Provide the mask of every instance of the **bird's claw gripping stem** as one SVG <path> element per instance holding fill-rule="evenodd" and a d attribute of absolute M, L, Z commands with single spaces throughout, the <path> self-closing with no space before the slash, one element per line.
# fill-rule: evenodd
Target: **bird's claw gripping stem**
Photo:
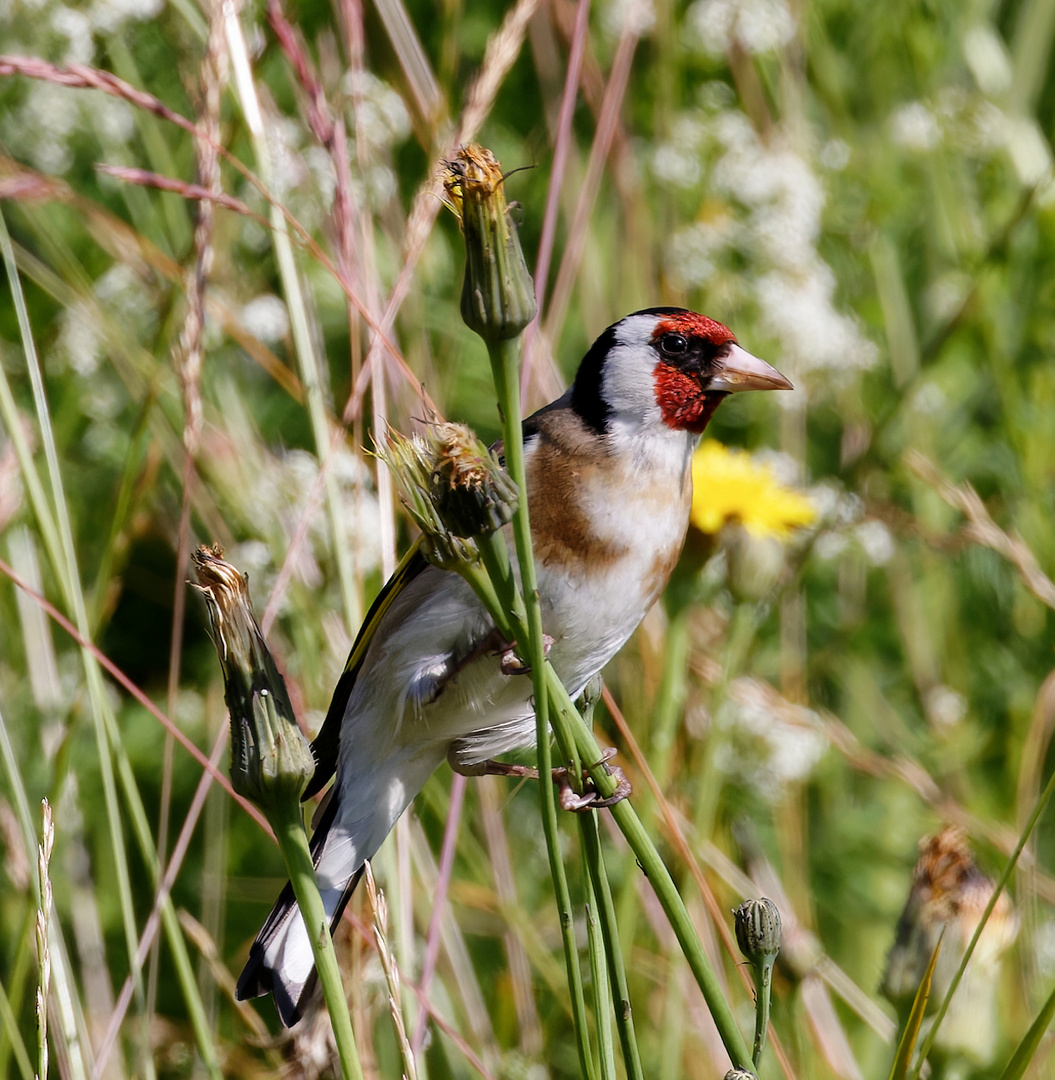
<path fill-rule="evenodd" d="M 603 797 L 593 787 L 593 782 L 589 775 L 582 776 L 585 790 L 580 794 L 571 787 L 567 768 L 557 768 L 553 770 L 553 778 L 559 789 L 559 802 L 562 809 L 571 812 L 579 812 L 610 807 L 631 795 L 632 788 L 621 768 L 607 764 L 618 753 L 614 747 L 609 747 L 603 751 L 601 763 L 606 771 L 616 779 L 617 785 L 611 796 Z"/>
<path fill-rule="evenodd" d="M 498 654 L 500 658 L 500 668 L 503 675 L 531 675 L 531 665 L 517 653 L 517 647 L 515 643 L 505 644 L 505 648 L 500 648 Z M 543 634 L 544 655 L 548 655 L 554 640 L 549 634 Z"/>
<path fill-rule="evenodd" d="M 607 764 L 618 751 L 611 747 L 604 750 L 601 763 L 617 782 L 616 790 L 610 796 L 602 797 L 592 786 L 592 779 L 587 775 L 582 778 L 586 789 L 581 794 L 572 788 L 567 767 L 557 767 L 552 770 L 552 779 L 559 789 L 558 801 L 563 811 L 578 812 L 609 807 L 621 801 L 631 794 L 631 786 L 621 768 Z M 453 751 L 448 754 L 449 763 L 454 771 L 466 776 L 492 775 L 518 779 L 538 779 L 539 773 L 534 767 L 503 762 L 491 759 L 471 764 L 461 762 Z"/>

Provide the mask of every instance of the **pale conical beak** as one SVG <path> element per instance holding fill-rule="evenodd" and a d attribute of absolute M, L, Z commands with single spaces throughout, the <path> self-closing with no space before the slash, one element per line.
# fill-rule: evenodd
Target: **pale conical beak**
<path fill-rule="evenodd" d="M 732 344 L 726 357 L 720 361 L 707 387 L 707 391 L 717 391 L 731 393 L 749 390 L 793 390 L 793 384 L 772 366 L 749 353 L 736 344 Z"/>

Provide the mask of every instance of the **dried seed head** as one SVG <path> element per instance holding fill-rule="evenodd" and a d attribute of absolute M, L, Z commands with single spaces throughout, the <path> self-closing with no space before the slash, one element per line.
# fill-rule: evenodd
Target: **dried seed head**
<path fill-rule="evenodd" d="M 252 609 L 246 578 L 231 564 L 222 559 L 222 547 L 201 548 L 191 557 L 206 603 L 225 681 L 225 697 L 231 721 L 231 776 L 234 789 L 266 810 L 288 800 L 298 801 L 315 770 L 315 763 L 307 740 L 297 725 L 284 680 L 274 663 Z"/>
<path fill-rule="evenodd" d="M 900 1011 L 908 1010 L 939 940 L 943 944 L 934 970 L 931 997 L 939 1001 L 946 993 L 994 890 L 994 882 L 978 867 L 963 829 L 949 826 L 920 842 L 919 853 L 907 902 L 899 920 L 880 990 Z M 967 1055 L 980 1066 L 991 1063 L 996 1051 L 996 1019 L 998 976 L 1002 956 L 1018 935 L 1019 919 L 1006 893 L 1001 893 L 982 931 L 975 950 L 934 1042 L 938 1048 Z"/>
<path fill-rule="evenodd" d="M 432 563 L 448 569 L 477 561 L 478 553 L 475 538 L 493 533 L 511 519 L 517 504 L 517 490 L 496 458 L 467 426 L 446 422 L 429 422 L 423 435 L 409 438 L 391 430 L 378 453 L 395 474 L 407 509 L 424 534 L 423 553 Z"/>
<path fill-rule="evenodd" d="M 430 478 L 430 498 L 452 534 L 464 538 L 494 532 L 511 519 L 518 501 L 516 487 L 495 458 L 467 426 L 450 423 L 439 423 L 431 428 L 429 434 L 435 462 Z"/>
<path fill-rule="evenodd" d="M 772 965 L 781 948 L 781 922 L 778 909 L 772 901 L 764 897 L 757 900 L 746 900 L 735 910 L 734 921 L 736 938 L 741 951 L 754 966 L 765 964 Z"/>
<path fill-rule="evenodd" d="M 467 258 L 461 303 L 462 316 L 468 326 L 489 342 L 517 337 L 534 316 L 536 308 L 533 282 L 525 262 L 516 230 L 511 221 L 505 199 L 501 167 L 491 151 L 475 143 L 457 150 L 445 163 L 444 187 L 450 205 L 460 220 L 465 241 Z"/>

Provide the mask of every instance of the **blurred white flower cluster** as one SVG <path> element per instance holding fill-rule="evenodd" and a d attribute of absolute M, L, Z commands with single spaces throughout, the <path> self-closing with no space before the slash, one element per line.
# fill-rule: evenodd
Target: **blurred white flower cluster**
<path fill-rule="evenodd" d="M 872 566 L 883 566 L 891 560 L 895 553 L 895 540 L 887 525 L 876 518 L 865 518 L 865 505 L 859 496 L 844 490 L 833 482 L 823 482 L 810 489 L 810 495 L 818 508 L 818 516 L 822 524 L 814 545 L 814 554 L 823 561 L 836 561 L 849 551 L 856 550 Z"/>
<path fill-rule="evenodd" d="M 350 143 L 359 138 L 364 144 L 352 150 L 354 197 L 379 211 L 398 193 L 397 177 L 389 157 L 391 149 L 406 139 L 411 133 L 410 117 L 403 99 L 396 90 L 371 72 L 364 71 L 359 73 L 348 72 L 343 81 L 342 90 L 349 104 L 348 117 Z M 359 159 L 367 164 L 361 173 L 354 165 Z"/>
<path fill-rule="evenodd" d="M 609 38 L 616 38 L 625 31 L 640 36 L 645 36 L 654 26 L 656 19 L 655 4 L 650 0 L 611 0 L 601 12 L 601 25 Z"/>
<path fill-rule="evenodd" d="M 822 369 L 843 380 L 876 363 L 877 347 L 863 335 L 856 320 L 838 309 L 835 297 L 836 276 L 817 250 L 825 198 L 823 183 L 811 164 L 778 129 L 764 142 L 741 110 L 728 104 L 726 87 L 726 92 L 704 89 L 701 107 L 676 119 L 669 139 L 658 147 L 652 159 L 652 172 L 659 181 L 702 197 L 694 223 L 674 233 L 667 251 L 667 269 L 676 286 L 687 291 L 705 286 L 711 294 L 723 295 L 729 306 L 753 299 L 765 331 L 778 341 L 793 373 Z M 846 165 L 842 148 L 829 148 L 835 165 Z M 710 8 L 713 0 L 700 0 Z"/>
<path fill-rule="evenodd" d="M 786 0 L 695 0 L 686 13 L 686 37 L 689 44 L 713 55 L 719 55 L 727 51 L 734 42 L 750 53 L 765 53 L 786 45 L 795 35 L 796 23 Z"/>
<path fill-rule="evenodd" d="M 779 802 L 787 786 L 807 780 L 829 746 L 820 717 L 811 710 L 776 700 L 775 692 L 764 684 L 742 676 L 732 682 L 726 700 L 717 715 L 717 731 L 721 737 L 716 754 L 716 763 L 723 772 L 749 785 L 768 801 Z"/>
<path fill-rule="evenodd" d="M 51 175 L 64 175 L 74 164 L 73 138 L 90 131 L 99 140 L 111 161 L 130 163 L 122 149 L 132 140 L 135 130 L 133 109 L 125 102 L 103 94 L 72 90 L 42 81 L 29 81 L 19 107 L 0 115 L 0 142 L 10 154 Z M 100 44 L 130 24 L 156 18 L 162 9 L 162 0 L 93 0 L 89 4 L 74 6 L 48 0 L 0 1 L 0 35 L 5 53 L 35 55 L 54 62 L 89 64 L 96 62 Z"/>
<path fill-rule="evenodd" d="M 380 565 L 379 505 L 368 466 L 345 447 L 340 448 L 330 466 L 337 481 L 342 516 L 336 541 L 332 536 L 318 478 L 320 469 L 314 455 L 302 449 L 267 450 L 234 409 L 225 431 L 210 434 L 208 465 L 212 482 L 223 488 L 225 498 L 230 500 L 230 517 L 240 522 L 238 530 L 256 537 L 235 546 L 228 554 L 232 562 L 254 575 L 254 591 L 263 596 L 270 592 L 284 556 L 292 559 L 293 580 L 314 591 L 322 587 L 325 577 L 322 565 L 330 562 L 336 543 L 351 550 L 353 565 L 359 574 L 368 574 Z M 307 541 L 293 544 L 305 514 L 308 521 Z M 279 610 L 286 610 L 286 597 Z"/>
<path fill-rule="evenodd" d="M 925 155 L 945 148 L 957 155 L 985 159 L 1005 152 L 1022 185 L 1042 187 L 1041 198 L 1045 202 L 1053 193 L 1053 156 L 1045 134 L 1032 116 L 1022 112 L 1010 102 L 1013 79 L 1012 58 L 1001 36 L 988 23 L 977 23 L 963 36 L 963 54 L 977 88 L 973 90 L 961 85 L 947 86 L 927 100 L 912 100 L 901 105 L 890 115 L 889 126 L 891 138 L 896 145 L 914 154 Z"/>

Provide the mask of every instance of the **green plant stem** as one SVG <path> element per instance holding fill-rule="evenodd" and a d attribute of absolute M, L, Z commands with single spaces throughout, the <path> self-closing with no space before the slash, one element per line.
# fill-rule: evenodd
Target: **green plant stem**
<path fill-rule="evenodd" d="M 912 1080 L 919 1080 L 924 1064 L 932 1047 L 938 1031 L 982 933 L 1000 895 L 1014 870 L 1019 857 L 1040 817 L 1055 791 L 1055 772 L 1053 772 L 1037 801 L 1023 829 L 1017 844 L 996 884 L 954 976 L 920 1050 Z"/>
<path fill-rule="evenodd" d="M 580 815 L 580 825 L 585 859 L 597 901 L 600 924 L 607 961 L 614 1012 L 628 1080 L 643 1080 L 643 1071 L 638 1048 L 614 904 L 601 849 L 597 812 L 591 811 Z M 601 978 L 599 971 L 595 977 Z"/>
<path fill-rule="evenodd" d="M 757 1072 L 766 1041 L 769 1020 L 773 963 L 764 961 L 756 969 L 757 982 L 756 987 L 756 1010 L 755 1029 L 752 1056 L 755 1072 Z"/>
<path fill-rule="evenodd" d="M 522 495 L 511 525 L 520 572 L 522 600 L 517 600 L 514 577 L 507 571 L 496 585 L 507 605 L 504 622 L 508 625 L 510 615 L 522 617 L 522 628 L 527 630 L 527 641 L 517 633 L 517 642 L 531 667 L 536 716 L 537 764 L 541 778 L 551 775 L 550 715 L 547 683 L 551 668 L 546 657 L 537 580 L 531 540 L 522 431 L 519 381 L 520 347 L 518 339 L 487 342 L 503 427 L 506 470 Z M 543 825 L 560 920 L 582 1076 L 592 1079 L 594 1074 L 581 972 L 575 938 L 571 898 L 561 857 L 554 785 L 543 781 L 540 785 Z M 567 758 L 573 743 L 566 739 L 560 746 L 576 777 L 580 775 L 576 757 Z M 491 547 L 495 559 L 502 559 L 497 545 L 505 546 L 500 536 Z"/>
<path fill-rule="evenodd" d="M 706 1001 L 722 1040 L 734 1064 L 739 1068 L 751 1070 L 751 1061 L 747 1048 L 705 953 L 682 898 L 667 868 L 628 799 L 624 799 L 610 807 L 613 818 L 623 834 L 648 878 L 667 917 Z M 607 770 L 601 751 L 589 730 L 578 715 L 564 687 L 553 672 L 549 687 L 553 700 L 555 714 L 562 713 L 570 723 L 581 754 L 596 788 L 602 796 L 611 796 L 617 783 Z"/>
<path fill-rule="evenodd" d="M 12 245 L 5 218 L 0 213 L 0 248 L 17 317 L 51 489 L 54 516 L 39 509 L 48 505 L 41 483 L 26 485 L 43 500 L 36 509 L 40 523 L 55 523 L 45 535 L 56 547 L 49 547 L 49 556 L 63 591 L 65 601 L 83 638 L 88 639 L 90 630 L 58 455 L 42 373 Z M 105 732 L 106 695 L 99 665 L 89 649 L 82 647 L 81 652 L 92 707 L 90 711 L 94 729 L 126 946 L 133 972 L 136 997 L 142 1014 L 144 995 L 141 972 L 134 967 L 137 936 L 128 863 L 111 755 Z M 140 1035 L 142 1069 L 148 1078 L 154 1075 L 153 1061 L 144 1025 Z M 23 475 L 36 472 L 31 461 L 19 458 Z M 4 398 L 13 402 L 5 375 L 0 371 L 0 379 L 5 385 Z"/>
<path fill-rule="evenodd" d="M 614 1047 L 611 1032 L 611 998 L 609 977 L 610 959 L 606 953 L 604 938 L 598 919 L 598 906 L 593 876 L 585 865 L 586 853 L 583 847 L 585 906 L 587 934 L 587 944 L 592 974 L 593 1004 L 599 1056 L 599 1080 L 616 1080 L 616 1071 Z"/>
<path fill-rule="evenodd" d="M 0 1027 L 5 1033 L 5 1037 L 10 1039 L 10 1048 L 14 1055 L 18 1068 L 23 1080 L 33 1080 L 33 1071 L 24 1042 L 18 1029 L 16 1017 L 2 983 L 0 983 Z"/>
<path fill-rule="evenodd" d="M 503 426 L 505 467 L 522 496 L 512 523 L 528 632 L 526 660 L 531 664 L 540 737 L 548 740 L 550 723 L 574 786 L 580 780 L 581 766 L 575 740 L 565 717 L 545 717 L 546 724 L 542 723 L 542 713 L 549 713 L 545 690 L 546 672 L 552 670 L 546 660 L 540 603 L 530 527 L 522 430 L 519 379 L 520 344 L 518 340 L 487 342 Z"/>
<path fill-rule="evenodd" d="M 1034 1060 L 1055 1013 L 1055 989 L 1053 989 L 1026 1034 L 1022 1039 L 1004 1071 L 999 1080 L 1020 1080 Z"/>
<path fill-rule="evenodd" d="M 306 926 L 316 965 L 318 976 L 329 1011 L 343 1077 L 347 1080 L 363 1080 L 363 1072 L 358 1055 L 347 1002 L 335 954 L 328 921 L 319 891 L 299 804 L 280 800 L 280 804 L 268 809 L 267 815 L 286 863 L 294 893 Z"/>
<path fill-rule="evenodd" d="M 270 203 L 269 212 L 276 262 L 290 318 L 290 327 L 320 468 L 324 473 L 324 490 L 328 517 L 333 537 L 332 549 L 336 560 L 347 626 L 353 638 L 362 620 L 362 606 L 355 579 L 349 545 L 343 543 L 343 516 L 336 474 L 326 466 L 331 453 L 331 429 L 326 410 L 324 371 L 313 342 L 307 306 L 298 271 L 286 218 L 275 203 Z M 262 114 L 243 33 L 234 8 L 226 20 L 227 40 L 239 99 L 249 131 L 260 176 L 267 188 L 273 187 L 271 160 Z"/>
<path fill-rule="evenodd" d="M 752 1070 L 751 1057 L 705 953 L 682 898 L 667 868 L 629 801 L 624 799 L 611 807 L 612 815 L 645 872 L 669 921 L 704 997 L 730 1058 L 739 1069 Z M 607 769 L 602 752 L 551 665 L 544 663 L 545 687 L 540 694 L 536 682 L 535 701 L 545 703 L 545 713 L 569 730 L 580 757 L 589 763 L 586 767 L 601 797 L 611 796 L 617 784 Z M 478 592 L 502 633 L 515 639 L 524 628 L 517 616 L 517 605 L 493 607 L 497 597 L 508 596 L 508 587 L 493 582 L 481 591 L 481 581 L 486 575 L 483 567 L 462 569 L 463 574 Z M 488 549 L 504 546 L 499 538 L 492 545 L 481 544 L 481 554 L 486 567 L 500 574 L 501 552 Z M 547 775 L 551 767 L 550 742 L 539 733 L 538 762 L 540 776 Z M 543 810 L 549 801 L 554 801 L 553 835 L 556 831 L 555 806 L 551 785 L 542 784 Z M 571 910 L 559 899 L 563 922 L 564 912 Z M 549 841 L 549 823 L 544 813 L 544 826 Z M 558 873 L 551 852 L 551 870 Z"/>

